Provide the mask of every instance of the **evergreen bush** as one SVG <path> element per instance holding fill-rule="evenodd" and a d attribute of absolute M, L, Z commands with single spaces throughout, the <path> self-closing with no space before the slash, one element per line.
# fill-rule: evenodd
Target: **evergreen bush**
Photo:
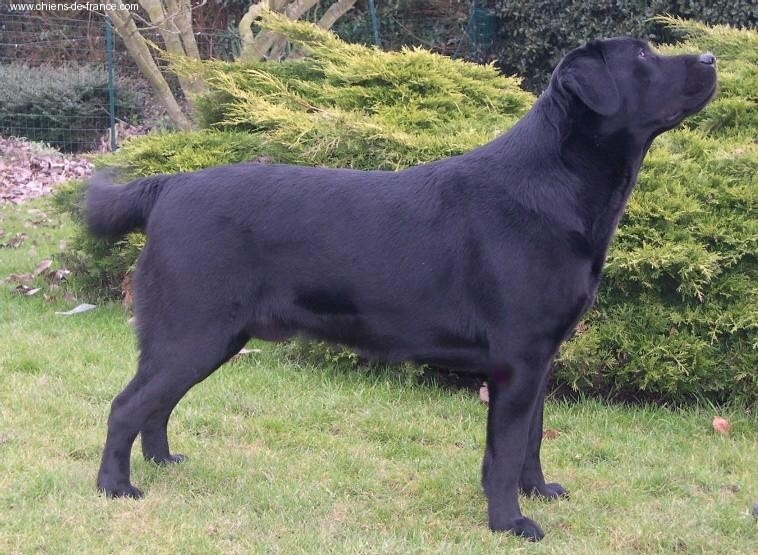
<path fill-rule="evenodd" d="M 660 14 L 667 14 L 714 24 L 723 24 L 754 29 L 758 22 L 755 0 L 616 0 L 612 2 L 604 0 L 496 0 L 494 10 L 500 20 L 500 35 L 496 42 L 495 53 L 499 65 L 505 72 L 522 75 L 529 90 L 540 91 L 546 85 L 552 69 L 566 52 L 592 37 L 634 36 L 659 43 L 671 42 L 674 37 L 669 28 L 653 17 Z"/>
<path fill-rule="evenodd" d="M 753 405 L 758 397 L 758 289 L 755 282 L 758 229 L 755 194 L 758 189 L 758 113 L 755 92 L 758 88 L 758 32 L 668 19 L 663 22 L 687 37 L 680 46 L 665 48 L 666 53 L 712 51 L 718 56 L 720 94 L 705 111 L 654 141 L 610 253 L 597 304 L 562 350 L 556 363 L 556 381 L 580 391 L 682 402 L 702 397 L 721 402 L 734 399 Z M 174 61 L 180 70 L 200 73 L 212 89 L 199 105 L 207 129 L 198 132 L 158 134 L 129 140 L 119 152 L 102 160 L 133 175 L 192 170 L 211 165 L 263 158 L 273 161 L 364 168 L 394 169 L 463 152 L 485 142 L 511 125 L 535 99 L 518 87 L 518 80 L 499 76 L 493 68 L 454 61 L 418 49 L 392 53 L 344 43 L 312 26 L 271 16 L 263 23 L 305 47 L 309 56 L 295 62 L 250 64 Z M 75 259 L 115 291 L 125 268 L 133 263 L 143 238 L 135 234 L 112 247 L 81 237 Z M 61 197 L 62 206 L 76 206 L 74 187 Z"/>
<path fill-rule="evenodd" d="M 660 17 L 671 29 L 688 35 L 677 47 L 660 48 L 666 53 L 713 51 L 718 58 L 719 94 L 707 109 L 686 121 L 682 127 L 657 138 L 644 163 L 640 177 L 610 251 L 596 306 L 581 324 L 575 337 L 564 345 L 556 366 L 557 379 L 579 390 L 598 390 L 620 395 L 653 396 L 678 402 L 700 396 L 722 401 L 737 397 L 751 405 L 758 401 L 758 291 L 756 257 L 758 250 L 758 222 L 755 203 L 758 190 L 758 109 L 755 92 L 758 88 L 758 32 L 720 26 L 708 27 L 699 23 Z"/>

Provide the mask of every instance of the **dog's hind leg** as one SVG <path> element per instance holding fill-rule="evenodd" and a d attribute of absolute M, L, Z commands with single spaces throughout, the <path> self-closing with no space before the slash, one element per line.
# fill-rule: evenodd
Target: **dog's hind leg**
<path fill-rule="evenodd" d="M 168 443 L 167 428 L 170 416 L 177 404 L 192 387 L 201 381 L 240 350 L 245 344 L 247 340 L 247 335 L 239 335 L 230 341 L 220 361 L 216 363 L 212 370 L 206 374 L 202 371 L 196 374 L 189 374 L 181 375 L 176 381 L 171 384 L 169 391 L 165 391 L 159 408 L 148 416 L 140 431 L 142 452 L 145 459 L 160 464 L 181 463 L 186 457 L 181 454 L 171 454 Z M 203 341 L 207 343 L 207 339 L 203 337 Z"/>
<path fill-rule="evenodd" d="M 157 464 L 167 464 L 178 463 L 184 461 L 186 457 L 180 453 L 172 454 L 170 452 L 167 434 L 167 428 L 170 415 L 178 402 L 182 398 L 177 395 L 178 398 L 169 401 L 169 405 L 150 416 L 140 432 L 141 436 L 141 445 L 144 458 Z"/>
<path fill-rule="evenodd" d="M 525 494 L 539 496 L 550 500 L 568 496 L 567 492 L 559 483 L 546 483 L 543 474 L 540 456 L 541 445 L 543 433 L 543 421 L 544 401 L 547 383 L 545 378 L 538 400 L 538 404 L 535 408 L 530 427 L 527 447 L 526 456 L 519 483 L 520 490 Z"/>
<path fill-rule="evenodd" d="M 130 483 L 130 455 L 133 442 L 140 431 L 147 436 L 146 457 L 163 461 L 176 460 L 169 454 L 166 433 L 166 425 L 172 410 L 190 388 L 207 377 L 244 345 L 246 338 L 241 335 L 223 335 L 211 323 L 204 333 L 183 332 L 181 340 L 167 341 L 164 336 L 159 342 L 154 336 L 142 341 L 139 366 L 137 374 L 121 393 L 113 401 L 108 422 L 108 432 L 97 482 L 98 488 L 111 497 L 141 497 L 143 493 Z"/>

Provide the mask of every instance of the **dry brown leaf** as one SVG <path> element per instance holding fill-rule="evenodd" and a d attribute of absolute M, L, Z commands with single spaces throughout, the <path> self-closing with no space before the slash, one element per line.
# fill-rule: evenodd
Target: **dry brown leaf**
<path fill-rule="evenodd" d="M 557 430 L 553 429 L 548 429 L 543 431 L 543 439 L 549 440 L 556 439 L 560 434 L 561 433 Z"/>
<path fill-rule="evenodd" d="M 18 232 L 4 245 L 11 248 L 17 248 L 23 244 L 27 238 L 27 234 L 22 232 Z"/>
<path fill-rule="evenodd" d="M 33 278 L 32 274 L 26 273 L 12 273 L 2 280 L 2 282 L 7 283 L 27 284 L 31 282 Z"/>
<path fill-rule="evenodd" d="M 131 309 L 133 302 L 133 291 L 132 276 L 132 272 L 127 272 L 124 277 L 120 285 L 122 294 L 122 303 L 123 307 L 127 309 Z"/>
<path fill-rule="evenodd" d="M 489 398 L 488 387 L 486 383 L 485 383 L 480 387 L 479 392 L 479 398 L 482 403 L 487 404 L 489 403 Z"/>
<path fill-rule="evenodd" d="M 244 356 L 249 355 L 255 353 L 260 353 L 263 351 L 260 349 L 256 349 L 258 348 L 251 349 L 243 348 L 231 358 L 233 359 L 231 360 L 235 360 Z"/>
<path fill-rule="evenodd" d="M 52 265 L 52 259 L 45 259 L 40 261 L 36 267 L 34 271 L 34 275 L 39 275 L 45 273 L 49 270 Z"/>

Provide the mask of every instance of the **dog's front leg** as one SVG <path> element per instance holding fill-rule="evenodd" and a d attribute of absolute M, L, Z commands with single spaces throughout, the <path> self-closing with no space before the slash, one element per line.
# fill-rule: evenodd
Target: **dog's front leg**
<path fill-rule="evenodd" d="M 534 541 L 544 538 L 544 533 L 536 522 L 522 515 L 518 501 L 520 478 L 526 456 L 530 427 L 542 388 L 544 373 L 528 367 L 513 368 L 509 373 L 493 373 L 488 381 L 489 395 L 486 448 L 483 464 L 482 484 L 488 500 L 489 527 L 494 531 L 507 531 Z"/>

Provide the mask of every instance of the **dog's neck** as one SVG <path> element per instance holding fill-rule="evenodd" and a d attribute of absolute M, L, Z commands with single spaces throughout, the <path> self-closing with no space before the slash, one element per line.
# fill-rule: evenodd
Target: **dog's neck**
<path fill-rule="evenodd" d="M 633 135 L 624 129 L 610 130 L 601 128 L 602 121 L 579 102 L 555 93 L 549 88 L 535 103 L 530 112 L 507 133 L 492 143 L 493 148 L 504 153 L 506 143 L 510 149 L 517 145 L 517 152 L 539 166 L 534 174 L 544 177 L 544 163 L 555 164 L 554 182 L 537 183 L 530 181 L 520 191 L 522 197 L 529 196 L 529 204 L 545 206 L 560 206 L 563 212 L 559 218 L 582 233 L 586 238 L 605 252 L 612 238 L 632 190 L 649 143 L 634 140 Z M 508 183 L 508 187 L 521 185 Z"/>

